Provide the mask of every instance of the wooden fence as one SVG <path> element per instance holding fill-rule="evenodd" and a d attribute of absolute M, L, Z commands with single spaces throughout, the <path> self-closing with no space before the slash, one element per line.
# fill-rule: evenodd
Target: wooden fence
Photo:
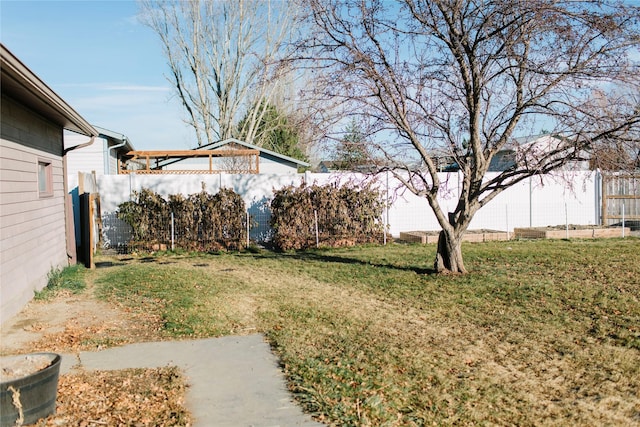
<path fill-rule="evenodd" d="M 614 173 L 602 174 L 602 225 L 608 225 L 617 224 L 626 221 L 640 221 L 640 173 L 632 174 Z"/>
<path fill-rule="evenodd" d="M 94 262 L 93 258 L 102 234 L 102 219 L 99 193 L 95 173 L 84 173 L 80 172 L 78 178 L 79 182 L 78 189 L 79 225 L 79 234 L 76 238 L 78 261 L 82 262 L 87 268 L 94 268 Z"/>

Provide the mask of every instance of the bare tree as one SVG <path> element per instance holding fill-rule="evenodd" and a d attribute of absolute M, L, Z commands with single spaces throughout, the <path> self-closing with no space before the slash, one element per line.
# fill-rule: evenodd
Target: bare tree
<path fill-rule="evenodd" d="M 309 57 L 330 71 L 328 75 L 334 84 L 328 96 L 342 98 L 352 109 L 347 112 L 363 114 L 378 142 L 375 148 L 386 159 L 381 168 L 390 170 L 411 192 L 426 198 L 442 229 L 434 265 L 437 272 L 466 272 L 461 251 L 461 240 L 475 213 L 505 189 L 533 175 L 544 174 L 577 160 L 601 141 L 622 138 L 637 131 L 640 122 L 638 105 L 628 93 L 612 97 L 594 95 L 607 92 L 619 81 L 638 92 L 639 8 L 622 2 L 539 0 L 401 0 L 394 2 L 371 0 L 308 0 L 315 29 L 314 37 L 305 44 Z M 443 153 L 452 157 L 461 169 L 462 188 L 454 212 L 447 212 L 437 199 L 443 187 L 436 160 Z M 547 139 L 544 145 L 513 146 L 514 136 L 541 124 L 553 126 L 553 133 L 561 133 L 564 137 Z M 504 148 L 513 149 L 515 166 L 495 176 L 487 174 L 492 158 Z"/>
<path fill-rule="evenodd" d="M 636 128 L 636 132 L 628 132 L 623 135 L 619 135 L 609 138 L 603 138 L 597 145 L 593 146 L 591 151 L 590 168 L 611 172 L 637 173 L 640 169 L 640 133 Z M 610 107 L 609 116 L 613 116 L 613 121 L 620 113 L 617 105 L 620 99 L 624 104 L 633 104 L 634 98 L 638 114 L 640 111 L 640 93 L 634 93 L 633 88 L 623 86 L 611 91 L 608 95 L 603 93 L 596 93 L 596 99 L 611 98 L 600 102 L 605 108 Z"/>
<path fill-rule="evenodd" d="M 295 31 L 296 7 L 287 1 L 253 0 L 182 1 L 178 0 L 140 0 L 143 21 L 160 37 L 170 71 L 169 79 L 174 86 L 178 97 L 186 110 L 188 123 L 195 130 L 198 146 L 241 135 L 245 141 L 252 142 L 256 137 L 258 127 L 267 106 L 278 91 L 283 77 L 292 71 L 283 60 L 288 54 L 291 38 Z M 242 129 L 237 126 L 244 116 Z"/>

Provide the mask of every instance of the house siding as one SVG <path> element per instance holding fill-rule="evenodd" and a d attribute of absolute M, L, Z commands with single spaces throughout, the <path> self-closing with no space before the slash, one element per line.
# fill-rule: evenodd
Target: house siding
<path fill-rule="evenodd" d="M 118 174 L 118 166 L 117 149 L 112 149 L 114 150 L 109 150 L 109 162 L 107 174 L 114 175 Z"/>
<path fill-rule="evenodd" d="M 47 284 L 47 276 L 52 268 L 61 268 L 67 265 L 65 225 L 64 191 L 62 151 L 63 144 L 61 128 L 29 110 L 10 98 L 2 95 L 0 138 L 0 323 L 14 315 L 33 297 L 34 291 L 42 289 Z M 38 191 L 37 167 L 40 160 L 50 162 L 52 169 L 52 195 L 42 197 Z"/>
<path fill-rule="evenodd" d="M 267 154 L 263 153 L 260 156 L 260 174 L 297 174 L 298 168 L 296 164 L 291 162 L 274 158 Z"/>
<path fill-rule="evenodd" d="M 259 160 L 259 174 L 297 174 L 298 167 L 297 164 L 273 157 L 261 152 Z M 182 170 L 198 170 L 209 171 L 209 160 L 206 156 L 205 158 L 194 158 L 181 160 L 175 163 L 167 165 L 164 169 L 177 171 Z M 233 161 L 226 158 L 212 158 L 212 165 L 214 170 L 234 169 Z M 247 162 L 240 159 L 237 163 L 239 169 L 247 167 Z M 154 165 L 153 159 L 150 165 Z"/>
<path fill-rule="evenodd" d="M 105 167 L 104 152 L 107 141 L 103 138 L 95 138 L 94 142 L 90 145 L 71 151 L 67 155 L 67 172 L 69 177 L 74 177 L 77 182 L 78 172 L 90 173 L 95 171 L 96 175 L 103 175 L 105 172 Z M 65 147 L 74 146 L 87 143 L 90 139 L 86 136 L 80 135 L 65 135 Z"/>

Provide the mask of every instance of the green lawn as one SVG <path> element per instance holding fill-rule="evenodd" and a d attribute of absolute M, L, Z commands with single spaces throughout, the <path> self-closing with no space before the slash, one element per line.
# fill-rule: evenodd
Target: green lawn
<path fill-rule="evenodd" d="M 325 422 L 335 425 L 597 425 L 640 425 L 640 242 L 638 238 L 599 240 L 514 241 L 463 245 L 468 275 L 436 276 L 430 270 L 436 247 L 398 244 L 278 254 L 270 252 L 207 255 L 171 254 L 142 258 L 103 257 L 113 265 L 95 270 L 94 279 L 100 296 L 162 317 L 167 338 L 189 338 L 261 332 L 266 335 L 282 361 L 292 391 L 307 410 Z"/>

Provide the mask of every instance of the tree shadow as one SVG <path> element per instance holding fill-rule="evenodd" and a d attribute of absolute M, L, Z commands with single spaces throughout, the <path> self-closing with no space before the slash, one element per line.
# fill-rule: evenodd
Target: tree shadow
<path fill-rule="evenodd" d="M 301 251 L 303 252 L 287 253 L 270 252 L 252 255 L 256 258 L 272 258 L 284 257 L 291 258 L 303 261 L 315 261 L 319 262 L 358 265 L 368 266 L 378 268 L 393 269 L 401 271 L 410 271 L 420 275 L 433 275 L 437 274 L 436 269 L 417 266 L 404 266 L 387 263 L 375 263 L 365 260 L 354 258 L 319 253 L 311 251 Z"/>

